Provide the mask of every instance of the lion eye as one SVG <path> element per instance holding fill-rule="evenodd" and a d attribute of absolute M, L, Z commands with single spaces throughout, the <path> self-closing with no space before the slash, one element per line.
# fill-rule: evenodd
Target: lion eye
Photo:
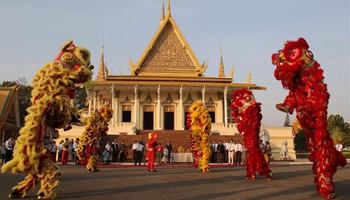
<path fill-rule="evenodd" d="M 84 52 L 80 51 L 80 54 L 85 61 L 87 58 L 87 56 Z"/>

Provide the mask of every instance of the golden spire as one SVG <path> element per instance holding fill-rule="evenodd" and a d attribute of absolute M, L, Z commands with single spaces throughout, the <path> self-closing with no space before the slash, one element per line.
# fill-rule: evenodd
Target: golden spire
<path fill-rule="evenodd" d="M 167 16 L 171 17 L 169 16 L 171 16 L 170 7 L 170 0 L 168 0 L 168 3 Z"/>
<path fill-rule="evenodd" d="M 220 57 L 219 72 L 219 76 L 217 77 L 221 78 L 225 78 L 224 66 L 223 64 L 222 51 L 221 40 L 220 43 Z"/>
<path fill-rule="evenodd" d="M 164 0 L 162 0 L 162 11 L 160 21 L 161 23 L 165 18 L 164 5 Z"/>
<path fill-rule="evenodd" d="M 105 81 L 106 76 L 105 75 L 105 69 L 104 54 L 104 41 L 102 44 L 102 49 L 100 61 L 98 74 L 96 80 L 97 81 Z"/>

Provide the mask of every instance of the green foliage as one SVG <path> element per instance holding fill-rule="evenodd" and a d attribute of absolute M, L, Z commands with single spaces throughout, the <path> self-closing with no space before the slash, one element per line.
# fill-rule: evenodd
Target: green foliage
<path fill-rule="evenodd" d="M 330 115 L 328 118 L 327 123 L 328 121 L 328 129 L 335 144 L 339 141 L 341 141 L 343 144 L 344 148 L 349 147 L 350 147 L 350 125 L 348 122 L 344 122 L 344 120 L 342 116 L 338 115 Z"/>
<path fill-rule="evenodd" d="M 15 81 L 3 81 L 3 82 L 0 86 L 5 87 L 11 87 L 17 85 L 15 84 L 20 84 L 20 87 L 18 93 L 19 103 L 20 121 L 21 125 L 25 124 L 24 123 L 24 119 L 28 113 L 26 110 L 31 104 L 31 95 L 32 87 L 28 86 L 25 78 L 19 78 L 19 80 Z"/>
<path fill-rule="evenodd" d="M 305 151 L 307 148 L 306 137 L 304 132 L 305 131 L 301 129 L 296 135 L 294 139 L 294 143 L 295 147 L 294 146 L 295 151 Z"/>
<path fill-rule="evenodd" d="M 348 159 L 350 159 L 350 151 L 343 151 L 342 154 Z"/>

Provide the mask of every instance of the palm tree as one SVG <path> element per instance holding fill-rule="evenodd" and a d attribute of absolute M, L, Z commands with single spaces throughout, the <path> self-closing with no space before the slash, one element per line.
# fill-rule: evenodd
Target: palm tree
<path fill-rule="evenodd" d="M 328 123 L 328 129 L 335 144 L 336 143 L 341 140 L 344 146 L 345 147 L 350 147 L 350 125 L 348 122 L 344 122 L 344 120 L 342 116 L 338 115 L 330 115 L 327 121 Z"/>

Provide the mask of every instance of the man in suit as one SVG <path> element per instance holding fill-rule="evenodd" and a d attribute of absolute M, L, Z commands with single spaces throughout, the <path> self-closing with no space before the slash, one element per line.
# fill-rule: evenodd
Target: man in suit
<path fill-rule="evenodd" d="M 223 145 L 221 140 L 219 140 L 219 143 L 217 147 L 218 157 L 218 163 L 222 163 L 221 164 L 224 162 L 225 156 L 225 146 Z"/>
<path fill-rule="evenodd" d="M 211 161 L 212 163 L 216 163 L 217 161 L 217 149 L 218 143 L 217 145 L 216 140 L 214 140 L 212 144 L 212 148 L 211 146 L 212 150 L 212 156 Z"/>
<path fill-rule="evenodd" d="M 115 141 L 113 141 L 111 146 L 112 148 L 112 162 L 117 162 L 120 149 L 119 150 L 119 145 L 116 139 L 113 140 Z"/>
<path fill-rule="evenodd" d="M 168 150 L 169 154 L 168 155 L 168 160 L 170 164 L 170 155 L 173 150 L 172 147 L 172 143 L 171 145 L 170 140 L 168 140 L 166 146 Z"/>

